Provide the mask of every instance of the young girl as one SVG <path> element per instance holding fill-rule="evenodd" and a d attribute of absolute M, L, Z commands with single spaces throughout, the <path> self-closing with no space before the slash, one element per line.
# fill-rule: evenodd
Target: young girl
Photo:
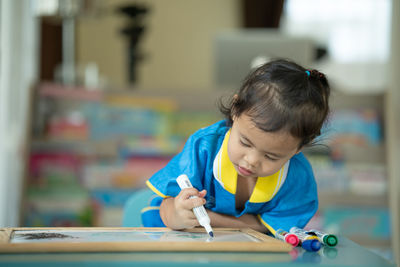
<path fill-rule="evenodd" d="M 292 62 L 285 60 L 275 60 L 255 69 L 247 78 L 238 93 L 234 95 L 227 106 L 221 104 L 220 108 L 226 119 L 199 130 L 188 139 L 182 151 L 171 160 L 166 167 L 157 172 L 146 183 L 159 196 L 152 199 L 150 207 L 145 209 L 142 214 L 143 225 L 149 227 L 166 226 L 176 230 L 200 226 L 192 211 L 195 206 L 205 205 L 213 227 L 249 227 L 261 232 L 274 234 L 277 229 L 288 230 L 294 226 L 303 228 L 318 209 L 317 189 L 311 166 L 301 151 L 304 146 L 310 144 L 318 136 L 329 111 L 328 101 L 330 89 L 325 75 L 315 70 L 308 70 Z M 175 179 L 182 174 L 187 174 L 194 188 L 181 190 Z M 193 194 L 199 197 L 193 199 Z"/>

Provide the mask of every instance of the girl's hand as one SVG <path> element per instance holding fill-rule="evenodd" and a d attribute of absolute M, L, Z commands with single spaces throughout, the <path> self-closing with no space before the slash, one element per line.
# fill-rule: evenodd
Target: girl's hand
<path fill-rule="evenodd" d="M 200 225 L 196 218 L 192 210 L 194 208 L 205 204 L 207 200 L 203 199 L 206 194 L 206 190 L 199 191 L 194 188 L 186 188 L 181 191 L 175 198 L 171 198 L 165 199 L 160 207 L 160 214 L 163 221 L 165 225 L 173 229 L 188 229 L 193 228 Z M 189 198 L 192 196 L 197 196 L 197 198 Z"/>

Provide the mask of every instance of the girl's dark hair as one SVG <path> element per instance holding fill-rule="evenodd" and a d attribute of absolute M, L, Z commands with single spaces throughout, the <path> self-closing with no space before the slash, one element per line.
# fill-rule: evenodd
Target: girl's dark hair
<path fill-rule="evenodd" d="M 220 101 L 219 106 L 220 110 L 225 116 L 230 127 L 233 122 L 232 117 L 238 117 L 245 112 L 252 120 L 258 128 L 267 132 L 275 132 L 281 130 L 285 130 L 289 131 L 291 135 L 300 139 L 299 148 L 309 144 L 319 135 L 323 124 L 329 112 L 329 102 L 330 88 L 327 80 L 324 74 L 316 70 L 308 70 L 297 64 L 288 60 L 278 59 L 265 64 L 257 68 L 248 75 L 238 93 L 231 98 L 229 103 L 225 105 Z"/>

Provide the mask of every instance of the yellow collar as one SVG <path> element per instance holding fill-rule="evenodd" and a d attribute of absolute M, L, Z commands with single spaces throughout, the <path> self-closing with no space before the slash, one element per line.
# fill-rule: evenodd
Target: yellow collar
<path fill-rule="evenodd" d="M 224 188 L 226 190 L 232 194 L 236 194 L 237 178 L 237 173 L 232 163 L 229 158 L 227 150 L 228 142 L 230 134 L 230 129 L 226 134 L 223 141 L 222 145 L 214 160 L 213 169 L 214 176 L 217 180 Z M 249 201 L 255 203 L 261 203 L 266 202 L 272 199 L 280 189 L 286 178 L 290 160 L 279 170 L 279 171 L 269 176 L 265 177 L 258 177 L 257 181 L 252 194 Z"/>

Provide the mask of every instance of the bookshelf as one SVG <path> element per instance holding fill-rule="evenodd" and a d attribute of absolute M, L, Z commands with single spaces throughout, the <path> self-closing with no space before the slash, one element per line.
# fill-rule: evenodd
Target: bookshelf
<path fill-rule="evenodd" d="M 31 130 L 29 139 L 25 196 L 23 202 L 23 225 L 28 226 L 121 226 L 123 205 L 132 193 L 144 187 L 147 179 L 156 171 L 164 166 L 179 150 L 189 134 L 202 127 L 210 124 L 219 119 L 215 104 L 215 93 L 200 93 L 194 97 L 175 92 L 159 90 L 152 92 L 147 90 L 123 91 L 102 91 L 80 87 L 66 86 L 45 82 L 34 87 L 31 111 Z"/>
<path fill-rule="evenodd" d="M 390 251 L 391 241 L 389 199 L 388 194 L 389 188 L 387 168 L 384 108 L 384 93 L 344 93 L 335 89 L 332 94 L 331 105 L 332 114 L 328 121 L 326 132 L 327 137 L 320 140 L 327 146 L 318 146 L 309 148 L 304 151 L 313 167 L 319 189 L 319 211 L 310 224 L 314 227 L 318 227 L 328 231 L 340 234 L 364 246 L 377 250 Z"/>

